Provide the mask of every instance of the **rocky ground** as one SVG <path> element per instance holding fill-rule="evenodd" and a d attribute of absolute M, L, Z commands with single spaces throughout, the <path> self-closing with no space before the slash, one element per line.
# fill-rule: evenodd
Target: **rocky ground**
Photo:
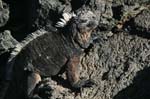
<path fill-rule="evenodd" d="M 8 58 L 9 54 L 15 45 L 21 41 L 29 34 L 41 28 L 42 28 L 48 31 L 55 29 L 54 26 L 58 20 L 62 12 L 66 12 L 75 11 L 83 6 L 87 9 L 92 10 L 97 16 L 97 20 L 99 20 L 99 24 L 97 28 L 93 34 L 93 43 L 83 56 L 81 60 L 81 77 L 91 78 L 98 84 L 90 88 L 82 89 L 82 94 L 75 97 L 74 93 L 72 93 L 70 89 L 65 87 L 60 80 L 49 82 L 55 90 L 52 94 L 52 99 L 150 99 L 150 40 L 150 0 L 67 0 L 26 0 L 22 1 L 18 0 L 4 0 L 2 1 L 0 0 L 0 79 L 2 80 L 4 76 L 4 72 L 5 64 Z"/>

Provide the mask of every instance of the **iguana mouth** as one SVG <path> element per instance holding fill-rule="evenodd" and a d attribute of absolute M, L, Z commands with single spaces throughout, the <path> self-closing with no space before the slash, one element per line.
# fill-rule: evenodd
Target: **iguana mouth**
<path fill-rule="evenodd" d="M 87 43 L 89 38 L 90 38 L 91 34 L 92 33 L 87 32 L 83 32 L 85 33 L 81 34 L 81 38 L 83 42 L 83 43 Z"/>
<path fill-rule="evenodd" d="M 77 34 L 78 37 L 75 39 L 75 41 L 80 48 L 84 49 L 89 48 L 87 47 L 91 44 L 90 43 L 91 32 L 84 32 L 81 34 Z"/>

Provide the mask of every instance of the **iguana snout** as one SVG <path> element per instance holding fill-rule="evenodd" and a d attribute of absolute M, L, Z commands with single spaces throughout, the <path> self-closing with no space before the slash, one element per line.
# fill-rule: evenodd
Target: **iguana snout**
<path fill-rule="evenodd" d="M 77 20 L 75 21 L 76 25 L 76 28 L 77 32 L 75 36 L 75 40 L 79 45 L 79 46 L 83 48 L 87 48 L 89 46 L 91 38 L 92 31 L 97 27 L 98 23 L 97 19 L 96 21 L 96 16 L 93 12 L 89 11 L 84 11 L 86 12 L 81 12 L 78 16 Z"/>

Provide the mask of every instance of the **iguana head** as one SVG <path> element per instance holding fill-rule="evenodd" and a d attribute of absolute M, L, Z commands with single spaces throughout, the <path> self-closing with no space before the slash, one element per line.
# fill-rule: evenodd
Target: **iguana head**
<path fill-rule="evenodd" d="M 77 44 L 82 48 L 87 48 L 89 46 L 91 38 L 91 34 L 93 30 L 97 27 L 98 23 L 97 19 L 96 21 L 96 16 L 93 12 L 84 10 L 80 11 L 79 10 L 76 14 L 72 13 L 65 13 L 61 16 L 63 16 L 63 19 L 62 17 L 58 23 L 57 21 L 56 27 L 63 28 L 65 27 L 65 33 L 68 33 L 64 35 L 71 37 L 74 41 Z"/>
<path fill-rule="evenodd" d="M 78 13 L 74 20 L 74 22 L 72 23 L 74 31 L 73 33 L 72 31 L 74 40 L 81 48 L 87 48 L 89 46 L 91 38 L 91 34 L 93 30 L 97 27 L 98 23 L 98 21 L 96 19 L 96 15 L 94 14 L 90 11 L 82 11 L 84 12 L 80 11 L 82 12 Z"/>

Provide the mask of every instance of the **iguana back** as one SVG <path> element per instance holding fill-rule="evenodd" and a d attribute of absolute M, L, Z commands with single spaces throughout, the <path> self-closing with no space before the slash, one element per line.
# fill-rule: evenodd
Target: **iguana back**
<path fill-rule="evenodd" d="M 71 47 L 69 47 L 69 45 L 67 41 L 63 39 L 59 33 L 55 33 L 49 32 L 48 33 L 44 33 L 43 35 L 38 37 L 35 39 L 34 39 L 24 46 L 21 51 L 16 57 L 17 62 L 16 60 L 14 64 L 14 65 L 19 66 L 19 63 L 22 68 L 23 66 L 23 69 L 27 69 L 31 70 L 31 69 L 40 73 L 41 75 L 50 76 L 58 74 L 58 73 L 62 67 L 63 66 L 64 66 L 67 60 L 71 54 Z"/>

